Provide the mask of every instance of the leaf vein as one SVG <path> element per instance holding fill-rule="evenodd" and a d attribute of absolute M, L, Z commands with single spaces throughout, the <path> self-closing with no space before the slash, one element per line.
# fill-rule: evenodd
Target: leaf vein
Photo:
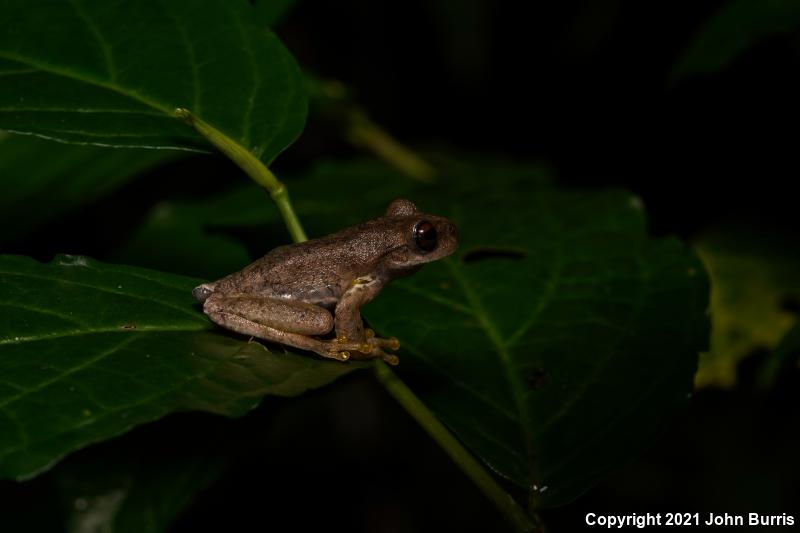
<path fill-rule="evenodd" d="M 193 100 L 191 111 L 198 116 L 202 116 L 202 109 L 199 73 L 199 67 L 195 51 L 180 17 L 174 15 L 171 11 L 167 3 L 162 0 L 159 1 L 165 13 L 173 22 L 184 46 L 187 56 L 192 75 Z"/>
<path fill-rule="evenodd" d="M 446 307 L 450 310 L 454 310 L 473 317 L 473 315 L 470 309 L 460 303 L 445 297 L 417 288 L 410 284 L 404 283 L 400 283 L 396 285 L 396 287 L 406 292 L 408 292 L 421 297 L 429 301 Z"/>
<path fill-rule="evenodd" d="M 112 81 L 108 81 L 97 78 L 89 74 L 70 70 L 39 62 L 35 59 L 15 54 L 10 53 L 6 51 L 0 51 L 0 58 L 18 62 L 29 65 L 42 71 L 48 73 L 84 83 L 115 92 L 127 98 L 129 98 L 161 112 L 171 117 L 173 112 L 172 106 L 151 98 L 132 89 L 123 87 Z"/>
<path fill-rule="evenodd" d="M 70 376 L 75 373 L 80 371 L 114 353 L 140 337 L 132 335 L 123 339 L 112 347 L 64 371 L 57 375 L 45 380 L 33 387 L 25 389 L 19 393 L 9 397 L 0 402 L 0 408 L 4 408 L 24 397 L 29 395 Z"/>
<path fill-rule="evenodd" d="M 112 47 L 95 23 L 83 8 L 78 0 L 69 0 L 69 3 L 79 17 L 85 22 L 101 49 L 106 66 L 107 72 L 112 83 L 116 82 L 117 78 L 117 71 L 113 55 Z"/>
<path fill-rule="evenodd" d="M 447 372 L 432 359 L 427 356 L 423 351 L 416 349 L 412 346 L 405 344 L 404 348 L 413 353 L 419 358 L 429 365 L 448 377 L 451 382 L 498 412 L 510 420 L 516 423 L 520 422 L 518 417 L 502 406 L 494 402 L 491 398 L 487 397 L 450 373 Z"/>
<path fill-rule="evenodd" d="M 128 409 L 147 403 L 157 398 L 169 395 L 175 393 L 187 384 L 197 379 L 206 377 L 214 371 L 220 365 L 228 361 L 229 357 L 224 357 L 214 363 L 212 368 L 208 369 L 192 374 L 186 375 L 184 380 L 180 384 L 169 390 L 162 390 L 143 397 L 131 403 L 115 407 L 98 414 L 93 420 L 98 420 Z M 25 442 L 4 451 L 4 455 L 8 455 L 26 448 L 32 441 L 26 436 Z M 48 440 L 76 430 L 78 428 L 72 427 L 65 430 L 59 431 L 52 435 L 39 439 L 33 442 L 44 442 Z M 0 407 L 5 413 L 11 413 L 10 410 L 4 407 Z M 241 350 L 241 347 L 237 347 L 234 354 Z M 126 429 L 121 429 L 116 434 L 122 433 Z M 93 439 L 89 442 L 93 442 L 100 439 Z"/>
<path fill-rule="evenodd" d="M 77 108 L 46 108 L 0 107 L 0 112 L 42 112 L 92 114 L 99 114 L 103 113 L 114 114 L 128 114 L 135 115 L 154 116 L 162 118 L 165 116 L 161 113 L 150 112 L 145 110 L 107 109 Z"/>
<path fill-rule="evenodd" d="M 184 314 L 191 316 L 195 320 L 201 320 L 197 313 L 188 309 L 159 300 L 155 300 L 129 293 L 113 290 L 106 287 L 97 286 L 68 279 L 39 275 L 28 273 L 0 271 L 0 274 L 38 279 L 64 283 L 89 288 L 101 292 L 119 295 L 156 304 L 179 311 Z"/>
<path fill-rule="evenodd" d="M 509 384 L 511 394 L 518 412 L 522 436 L 526 445 L 528 461 L 532 473 L 535 469 L 536 457 L 533 447 L 533 436 L 530 427 L 530 418 L 525 400 L 523 385 L 515 373 L 515 365 L 498 329 L 484 308 L 479 297 L 470 284 L 468 280 L 451 259 L 446 259 L 444 262 L 454 278 L 461 288 L 478 322 L 492 345 L 505 372 L 505 377 Z"/>
<path fill-rule="evenodd" d="M 255 104 L 255 100 L 257 96 L 261 81 L 252 47 L 252 41 L 250 40 L 240 18 L 238 9 L 234 9 L 234 17 L 235 24 L 242 39 L 242 49 L 247 55 L 252 73 L 253 79 L 251 94 L 248 100 L 248 104 L 242 122 L 242 145 L 250 150 L 250 135 L 252 114 Z"/>
<path fill-rule="evenodd" d="M 87 324 L 72 317 L 66 314 L 55 311 L 56 310 L 42 308 L 17 302 L 12 302 L 0 301 L 0 306 L 22 309 L 37 313 L 56 317 L 80 326 L 87 327 Z"/>
<path fill-rule="evenodd" d="M 108 333 L 158 332 L 177 331 L 196 331 L 206 329 L 205 327 L 167 326 L 137 326 L 134 331 L 118 326 L 103 328 L 58 331 L 45 334 L 26 336 L 17 336 L 0 339 L 0 345 L 15 344 L 19 344 L 29 342 L 36 342 L 59 338 Z"/>

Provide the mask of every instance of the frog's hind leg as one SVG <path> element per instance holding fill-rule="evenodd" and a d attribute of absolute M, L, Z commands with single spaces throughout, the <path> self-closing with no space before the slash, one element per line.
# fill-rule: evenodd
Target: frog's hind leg
<path fill-rule="evenodd" d="M 310 335 L 325 335 L 333 329 L 334 319 L 326 309 L 311 304 L 274 298 L 248 295 L 236 296 L 222 296 L 212 295 L 204 301 L 204 312 L 216 323 L 232 331 L 305 350 L 309 350 L 328 358 L 345 361 L 350 358 L 349 350 L 358 350 L 360 345 L 356 343 L 345 343 L 316 339 Z"/>

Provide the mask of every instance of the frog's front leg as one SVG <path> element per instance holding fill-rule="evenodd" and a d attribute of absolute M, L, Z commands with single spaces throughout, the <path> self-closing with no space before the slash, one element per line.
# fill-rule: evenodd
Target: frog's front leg
<path fill-rule="evenodd" d="M 355 279 L 351 286 L 341 297 L 335 308 L 335 328 L 337 339 L 341 342 L 358 342 L 363 346 L 353 356 L 359 358 L 372 358 L 381 357 L 388 363 L 394 365 L 399 363 L 397 356 L 385 353 L 382 348 L 389 348 L 396 351 L 399 347 L 399 342 L 396 338 L 384 339 L 376 337 L 371 330 L 365 330 L 359 309 L 375 297 L 385 285 L 378 278 L 367 276 Z"/>
<path fill-rule="evenodd" d="M 349 350 L 357 350 L 363 346 L 359 343 L 347 343 L 317 339 L 311 335 L 325 335 L 333 329 L 334 321 L 330 313 L 324 308 L 308 303 L 265 296 L 249 295 L 231 295 L 225 296 L 213 294 L 205 300 L 203 310 L 215 323 L 236 332 L 314 352 L 324 357 L 344 361 L 348 360 L 350 356 Z"/>

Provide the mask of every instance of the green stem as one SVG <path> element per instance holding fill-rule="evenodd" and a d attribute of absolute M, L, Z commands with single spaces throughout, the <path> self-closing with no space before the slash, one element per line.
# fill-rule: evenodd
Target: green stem
<path fill-rule="evenodd" d="M 286 186 L 256 157 L 246 148 L 184 108 L 177 108 L 174 115 L 183 120 L 209 141 L 213 145 L 240 167 L 245 173 L 257 183 L 268 190 L 273 200 L 276 204 L 294 242 L 300 242 L 308 240 L 304 230 L 292 206 Z"/>
<path fill-rule="evenodd" d="M 435 177 L 435 170 L 429 163 L 421 158 L 360 112 L 354 111 L 350 113 L 346 134 L 348 140 L 356 146 L 363 147 L 371 151 L 379 157 L 407 175 L 422 182 L 433 182 Z"/>
<path fill-rule="evenodd" d="M 533 521 L 517 503 L 495 480 L 423 403 L 381 360 L 375 364 L 375 373 L 380 383 L 443 449 L 488 498 L 494 503 L 516 531 L 525 532 L 544 531 L 543 526 Z"/>

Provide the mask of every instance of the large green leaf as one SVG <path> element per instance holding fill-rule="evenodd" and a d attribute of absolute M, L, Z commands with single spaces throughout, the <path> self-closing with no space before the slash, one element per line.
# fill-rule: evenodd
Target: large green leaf
<path fill-rule="evenodd" d="M 624 192 L 570 192 L 505 183 L 499 176 L 486 174 L 484 189 L 477 186 L 465 197 L 452 186 L 420 203 L 427 211 L 452 217 L 459 227 L 462 240 L 457 254 L 389 287 L 365 311 L 378 331 L 401 339 L 399 375 L 467 445 L 495 471 L 530 492 L 534 507 L 568 503 L 612 468 L 624 462 L 663 427 L 669 416 L 688 401 L 699 350 L 706 348 L 708 287 L 703 267 L 690 251 L 675 239 L 651 240 L 646 234 L 641 202 Z"/>
<path fill-rule="evenodd" d="M 232 416 L 239 416 L 257 404 L 263 395 L 291 396 L 325 384 L 364 364 L 345 364 L 282 351 L 274 352 L 257 343 L 228 334 L 210 323 L 194 305 L 190 292 L 198 280 L 135 268 L 102 264 L 82 257 L 62 256 L 45 265 L 23 257 L 3 255 L 0 259 L 0 477 L 26 478 L 44 469 L 70 451 L 123 432 L 132 427 L 177 410 L 201 410 Z"/>
<path fill-rule="evenodd" d="M 211 0 L 199 4 L 190 0 L 124 0 L 110 4 L 101 0 L 74 0 L 59 2 L 44 0 L 0 0 L 0 128 L 72 142 L 134 147 L 196 149 L 206 144 L 190 127 L 173 117 L 175 108 L 184 106 L 267 163 L 296 138 L 303 126 L 307 105 L 304 83 L 296 63 L 277 38 L 253 19 L 250 5 L 243 1 Z"/>
<path fill-rule="evenodd" d="M 0 244 L 20 238 L 26 233 L 63 214 L 99 199 L 137 175 L 147 170 L 176 157 L 176 152 L 144 150 L 137 149 L 113 150 L 90 146 L 72 146 L 46 141 L 28 136 L 10 136 L 0 142 L 0 186 L 4 192 L 0 197 Z"/>
<path fill-rule="evenodd" d="M 700 30 L 676 64 L 673 70 L 673 75 L 676 79 L 687 75 L 712 73 L 724 69 L 749 48 L 766 38 L 796 30 L 800 25 L 800 3 L 795 0 L 731 0 L 718 11 Z"/>

